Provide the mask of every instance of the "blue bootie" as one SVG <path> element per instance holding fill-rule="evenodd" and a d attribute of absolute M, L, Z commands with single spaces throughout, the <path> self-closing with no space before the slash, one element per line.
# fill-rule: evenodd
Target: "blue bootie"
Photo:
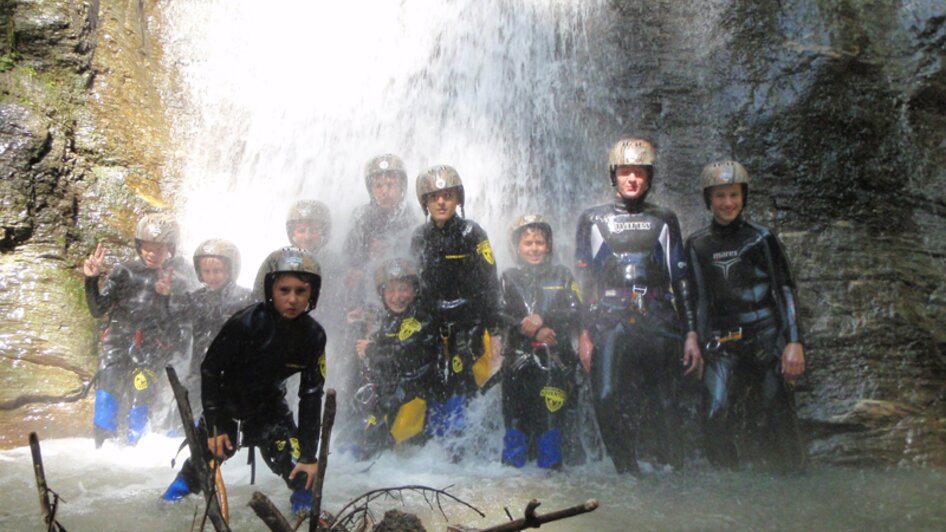
<path fill-rule="evenodd" d="M 312 501 L 312 492 L 304 489 L 300 489 L 293 492 L 290 498 L 293 513 L 298 515 L 309 512 L 311 511 Z"/>
<path fill-rule="evenodd" d="M 193 492 L 182 473 L 178 473 L 173 482 L 171 483 L 162 496 L 163 500 L 171 502 L 177 501 Z"/>
<path fill-rule="evenodd" d="M 514 428 L 507 428 L 503 439 L 502 462 L 520 469 L 526 464 L 528 449 L 528 440 L 526 434 L 519 430 Z"/>
<path fill-rule="evenodd" d="M 545 432 L 539 437 L 537 446 L 538 450 L 537 465 L 541 468 L 547 469 L 560 468 L 562 461 L 562 451 L 561 453 L 562 439 L 561 432 L 557 429 L 553 428 Z"/>

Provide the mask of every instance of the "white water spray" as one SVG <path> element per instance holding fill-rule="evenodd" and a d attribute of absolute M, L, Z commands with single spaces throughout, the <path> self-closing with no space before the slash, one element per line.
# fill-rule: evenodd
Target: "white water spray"
<path fill-rule="evenodd" d="M 587 106 L 605 108 L 608 103 L 591 101 L 606 83 L 591 59 L 601 55 L 601 38 L 587 27 L 606 10 L 601 0 L 572 0 L 364 2 L 210 2 L 190 0 L 167 5 L 167 53 L 180 72 L 185 110 L 175 124 L 183 155 L 182 183 L 178 200 L 186 244 L 191 247 L 204 238 L 223 237 L 238 243 L 248 265 L 257 264 L 270 251 L 286 243 L 283 221 L 287 207 L 297 199 L 316 198 L 331 206 L 334 224 L 330 248 L 338 248 L 345 235 L 351 208 L 367 201 L 362 168 L 370 156 L 387 151 L 399 154 L 407 161 L 410 186 L 406 199 L 416 211 L 412 180 L 425 167 L 446 162 L 457 168 L 466 183 L 468 216 L 486 226 L 504 265 L 506 223 L 528 210 L 573 217 L 570 181 L 579 173 L 589 173 L 587 161 L 600 159 L 608 141 L 589 134 L 587 121 L 578 120 Z M 240 280 L 248 284 L 254 273 L 245 269 Z"/>

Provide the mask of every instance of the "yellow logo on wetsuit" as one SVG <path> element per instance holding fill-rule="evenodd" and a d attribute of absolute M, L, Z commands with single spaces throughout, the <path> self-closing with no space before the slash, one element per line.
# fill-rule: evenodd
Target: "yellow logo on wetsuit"
<path fill-rule="evenodd" d="M 319 364 L 319 369 L 322 377 L 325 378 L 327 373 L 326 356 L 324 352 L 320 357 L 318 362 Z"/>
<path fill-rule="evenodd" d="M 148 378 L 144 370 L 136 369 L 133 375 L 133 383 L 136 390 L 141 391 L 145 390 L 149 387 Z"/>
<path fill-rule="evenodd" d="M 477 244 L 476 248 L 476 252 L 482 256 L 483 256 L 484 260 L 491 265 L 495 264 L 492 251 L 491 246 L 488 240 L 484 240 Z"/>
<path fill-rule="evenodd" d="M 564 390 L 556 387 L 546 386 L 541 389 L 540 394 L 545 400 L 546 408 L 551 412 L 556 412 L 563 406 L 567 396 Z"/>
<path fill-rule="evenodd" d="M 464 365 L 460 355 L 454 355 L 452 358 L 452 369 L 454 373 L 460 373 L 464 370 Z"/>
<path fill-rule="evenodd" d="M 421 331 L 422 325 L 418 320 L 412 317 L 410 317 L 402 321 L 400 329 L 398 334 L 398 338 L 400 341 L 404 341 L 417 332 Z"/>
<path fill-rule="evenodd" d="M 366 421 L 367 426 L 370 427 L 375 426 L 377 423 L 377 418 L 376 416 L 372 414 L 373 415 L 369 415 Z"/>
<path fill-rule="evenodd" d="M 572 291 L 576 296 L 578 299 L 580 303 L 582 301 L 580 290 L 578 285 L 576 281 L 572 281 L 570 287 Z"/>

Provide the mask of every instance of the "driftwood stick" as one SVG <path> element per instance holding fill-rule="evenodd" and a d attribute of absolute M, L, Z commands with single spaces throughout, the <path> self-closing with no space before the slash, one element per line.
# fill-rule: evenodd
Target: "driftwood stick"
<path fill-rule="evenodd" d="M 169 365 L 166 370 L 180 414 L 190 453 L 190 461 L 197 469 L 201 489 L 205 496 L 206 506 L 206 515 L 218 532 L 230 532 L 228 524 L 221 512 L 221 507 L 217 496 L 213 470 L 205 458 L 204 449 L 206 442 L 201 442 L 196 431 L 192 410 L 189 402 L 187 390 L 182 386 L 174 368 Z"/>
<path fill-rule="evenodd" d="M 320 520 L 323 488 L 328 458 L 331 435 L 336 413 L 336 392 L 333 388 L 326 391 L 326 398 L 321 430 L 318 461 L 318 468 L 313 486 L 313 497 L 309 528 L 309 532 L 316 532 L 320 527 Z"/>
<path fill-rule="evenodd" d="M 259 491 L 253 493 L 249 506 L 253 509 L 256 514 L 267 526 L 273 532 L 292 532 L 293 528 L 281 513 L 270 500 L 270 499 Z"/>
<path fill-rule="evenodd" d="M 51 511 L 48 495 L 48 491 L 38 437 L 34 431 L 29 434 L 29 444 L 31 449 L 34 471 L 39 497 L 39 501 L 43 522 L 47 529 L 50 529 L 52 524 Z"/>
<path fill-rule="evenodd" d="M 541 503 L 534 499 L 528 503 L 524 513 L 525 517 L 508 523 L 480 530 L 480 532 L 512 532 L 524 530 L 530 528 L 538 528 L 543 524 L 550 522 L 575 516 L 593 511 L 598 508 L 599 504 L 597 499 L 591 499 L 582 504 L 541 515 L 535 513 L 536 509 Z"/>

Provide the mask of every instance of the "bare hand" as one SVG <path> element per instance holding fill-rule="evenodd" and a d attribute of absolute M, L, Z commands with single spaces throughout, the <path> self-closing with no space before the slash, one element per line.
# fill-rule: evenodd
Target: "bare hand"
<path fill-rule="evenodd" d="M 165 296 L 169 296 L 171 293 L 171 289 L 173 274 L 173 265 L 166 270 L 162 268 L 159 271 L 158 279 L 155 283 L 154 288 L 156 293 Z"/>
<path fill-rule="evenodd" d="M 228 434 L 224 433 L 215 437 L 208 438 L 208 447 L 212 454 L 220 460 L 221 462 L 227 458 L 227 454 L 226 451 L 233 451 L 233 446 L 229 438 Z"/>
<path fill-rule="evenodd" d="M 318 471 L 318 463 L 307 464 L 299 462 L 294 467 L 289 476 L 290 481 L 294 479 L 298 473 L 306 473 L 307 475 L 305 490 L 311 490 Z"/>
<path fill-rule="evenodd" d="M 554 330 L 548 327 L 543 326 L 539 329 L 537 334 L 535 336 L 535 341 L 545 344 L 551 347 L 557 345 L 557 339 L 556 334 Z"/>
<path fill-rule="evenodd" d="M 592 355 L 594 347 L 587 329 L 581 331 L 579 339 L 579 357 L 585 373 L 590 373 L 591 362 L 592 360 Z"/>
<path fill-rule="evenodd" d="M 502 336 L 490 336 L 491 361 L 491 370 L 493 371 L 498 370 L 501 365 L 503 360 L 502 349 Z"/>
<path fill-rule="evenodd" d="M 100 242 L 96 247 L 95 251 L 83 262 L 83 272 L 86 277 L 95 277 L 100 275 L 106 251 L 103 245 Z"/>
<path fill-rule="evenodd" d="M 349 324 L 364 320 L 364 312 L 363 308 L 357 308 L 350 311 L 346 314 L 346 322 Z"/>
<path fill-rule="evenodd" d="M 684 376 L 696 372 L 697 378 L 702 378 L 703 368 L 703 363 L 698 343 L 698 338 L 696 333 L 691 331 L 687 333 L 684 348 L 684 354 L 683 361 L 685 368 Z"/>
<path fill-rule="evenodd" d="M 781 370 L 785 379 L 792 384 L 805 372 L 805 359 L 803 346 L 798 342 L 793 342 L 787 344 L 783 350 L 781 361 Z"/>
<path fill-rule="evenodd" d="M 360 360 L 364 360 L 367 355 L 366 350 L 371 341 L 367 339 L 360 339 L 355 341 L 355 347 L 356 353 Z"/>
<path fill-rule="evenodd" d="M 522 319 L 520 326 L 520 330 L 522 334 L 530 338 L 534 337 L 539 328 L 543 326 L 543 319 L 537 314 L 530 314 Z"/>

